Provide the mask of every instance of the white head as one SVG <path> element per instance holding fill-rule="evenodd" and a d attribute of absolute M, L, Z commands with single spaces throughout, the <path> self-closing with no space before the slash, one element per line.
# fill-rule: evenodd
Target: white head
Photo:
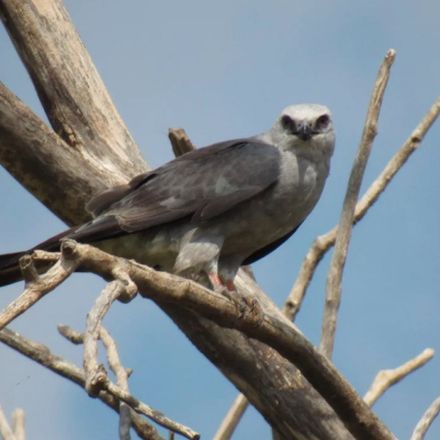
<path fill-rule="evenodd" d="M 273 126 L 270 132 L 271 141 L 279 147 L 286 150 L 291 149 L 297 151 L 301 150 L 305 153 L 309 150 L 317 150 L 323 153 L 327 156 L 331 156 L 334 148 L 335 136 L 333 129 L 332 118 L 331 113 L 327 107 L 317 104 L 300 104 L 290 106 L 284 109 Z"/>

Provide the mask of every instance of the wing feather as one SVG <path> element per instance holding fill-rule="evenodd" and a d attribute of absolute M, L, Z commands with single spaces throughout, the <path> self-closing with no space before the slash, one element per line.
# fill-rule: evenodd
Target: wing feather
<path fill-rule="evenodd" d="M 256 196 L 278 180 L 280 165 L 280 153 L 276 147 L 251 139 L 240 139 L 212 145 L 186 154 L 151 172 L 138 176 L 126 185 L 109 190 L 94 198 L 89 205 L 89 209 L 98 216 L 95 220 L 79 229 L 76 235 L 80 235 L 83 240 L 92 241 L 87 239 L 89 235 L 93 241 L 125 233 L 131 233 L 174 222 L 186 218 L 195 224 L 207 221 L 228 211 L 238 204 Z"/>

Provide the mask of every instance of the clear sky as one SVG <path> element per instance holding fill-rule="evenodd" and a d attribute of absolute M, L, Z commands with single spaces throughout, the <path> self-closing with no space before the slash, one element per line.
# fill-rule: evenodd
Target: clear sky
<path fill-rule="evenodd" d="M 184 127 L 197 146 L 253 134 L 268 129 L 281 109 L 292 103 L 317 102 L 332 108 L 338 138 L 329 181 L 317 208 L 289 243 L 253 266 L 260 283 L 277 304 L 283 305 L 303 257 L 314 237 L 332 227 L 338 218 L 353 157 L 359 141 L 370 92 L 379 65 L 388 48 L 396 48 L 397 57 L 383 107 L 378 136 L 367 168 L 363 190 L 374 179 L 419 121 L 440 92 L 439 24 L 440 2 L 433 0 L 348 1 L 226 0 L 220 2 L 198 1 L 134 1 L 119 2 L 72 0 L 65 2 L 74 22 L 125 121 L 152 167 L 173 158 L 167 138 L 167 127 Z M 343 283 L 343 297 L 335 350 L 335 363 L 361 394 L 365 392 L 379 369 L 396 367 L 429 346 L 440 350 L 440 207 L 440 126 L 439 122 L 366 218 L 355 228 Z M 135 395 L 210 439 L 237 392 L 152 303 L 139 298 L 128 305 L 115 305 L 105 323 L 118 342 L 125 365 L 134 369 L 130 384 Z M 117 417 L 98 402 L 88 398 L 83 391 L 0 345 L 0 403 L 9 414 L 17 406 L 25 408 L 29 439 L 108 439 L 117 437 Z M 30 337 L 45 343 L 56 353 L 81 364 L 80 348 L 70 346 L 56 333 L 56 323 L 66 323 L 82 330 L 86 314 L 103 283 L 92 276 L 76 275 L 10 326 Z M 0 252 L 24 249 L 64 229 L 64 225 L 0 169 Z M 399 439 L 407 438 L 426 407 L 440 394 L 440 362 L 437 358 L 390 390 L 374 408 Z M 0 28 L 1 80 L 43 118 L 43 114 L 30 81 L 4 30 Z M 328 257 L 321 264 L 297 323 L 313 343 L 318 343 Z M 255 410 L 248 411 L 234 438 L 239 440 L 270 438 L 267 424 Z M 1 289 L 0 308 L 17 295 L 22 286 L 18 285 Z M 440 439 L 440 422 L 435 423 L 426 439 Z"/>

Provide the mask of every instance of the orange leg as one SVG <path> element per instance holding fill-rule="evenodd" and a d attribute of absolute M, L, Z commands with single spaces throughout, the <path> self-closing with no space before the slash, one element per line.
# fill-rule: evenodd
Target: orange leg
<path fill-rule="evenodd" d="M 216 272 L 212 272 L 208 274 L 209 280 L 211 281 L 212 287 L 215 289 L 213 290 L 217 290 L 224 287 L 224 284 L 219 276 Z"/>

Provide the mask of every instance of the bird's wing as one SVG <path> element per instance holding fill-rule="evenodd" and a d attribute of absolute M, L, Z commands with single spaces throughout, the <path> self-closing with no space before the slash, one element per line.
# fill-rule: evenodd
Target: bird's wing
<path fill-rule="evenodd" d="M 94 241 L 125 233 L 130 233 L 173 222 L 186 218 L 196 225 L 213 218 L 230 210 L 240 203 L 258 195 L 277 181 L 280 170 L 280 153 L 276 147 L 251 138 L 231 141 L 217 144 L 185 154 L 157 169 L 139 176 L 127 185 L 105 192 L 90 202 L 89 209 L 99 216 L 94 221 L 80 228 L 72 237 L 81 240 Z"/>

